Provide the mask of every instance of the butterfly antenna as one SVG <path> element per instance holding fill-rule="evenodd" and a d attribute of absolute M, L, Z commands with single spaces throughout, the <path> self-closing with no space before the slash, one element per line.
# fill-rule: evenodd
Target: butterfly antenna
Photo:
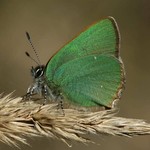
<path fill-rule="evenodd" d="M 41 64 L 38 54 L 32 43 L 30 36 L 28 32 L 26 32 L 26 34 L 27 38 L 30 43 L 30 45 L 31 45 L 34 52 L 37 58 L 38 62 L 30 56 L 28 52 L 25 52 L 28 57 L 30 58 L 39 65 L 40 64 Z"/>
<path fill-rule="evenodd" d="M 26 56 L 30 58 L 32 60 L 38 65 L 40 65 L 33 57 L 32 58 L 28 52 L 25 52 Z"/>

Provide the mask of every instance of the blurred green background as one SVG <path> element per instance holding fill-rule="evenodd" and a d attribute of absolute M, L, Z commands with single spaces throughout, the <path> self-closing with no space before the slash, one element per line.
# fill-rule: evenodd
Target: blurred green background
<path fill-rule="evenodd" d="M 32 40 L 39 54 L 41 62 L 45 64 L 49 59 L 59 48 L 85 28 L 87 26 L 109 15 L 114 17 L 118 23 L 121 34 L 121 55 L 124 62 L 127 75 L 126 80 L 127 78 L 126 88 L 119 103 L 120 110 L 118 116 L 123 116 L 123 117 L 144 119 L 150 122 L 150 92 L 149 88 L 150 84 L 150 1 L 146 0 L 92 0 L 38 0 L 31 0 L 33 1 L 25 0 L 20 1 L 18 0 L 0 0 L 0 65 L 0 92 L 10 93 L 16 89 L 15 96 L 19 96 L 25 94 L 27 87 L 32 81 L 30 74 L 30 69 L 32 65 L 36 65 L 32 61 L 25 56 L 25 51 L 29 51 L 31 55 L 34 55 L 28 42 L 25 35 L 25 31 L 28 31 L 32 37 Z M 95 138 L 100 145 L 90 145 L 86 146 L 78 143 L 73 144 L 72 150 L 107 150 L 125 150 L 129 149 L 136 150 L 150 150 L 150 136 L 143 136 L 131 138 L 125 138 L 106 136 L 101 135 Z M 33 139 L 28 139 L 32 147 L 21 145 L 21 150 L 41 150 L 58 149 L 65 150 L 70 149 L 63 143 L 56 140 L 41 138 L 37 138 Z M 0 149 L 7 150 L 15 149 L 16 148 L 11 148 L 3 144 L 0 144 Z"/>

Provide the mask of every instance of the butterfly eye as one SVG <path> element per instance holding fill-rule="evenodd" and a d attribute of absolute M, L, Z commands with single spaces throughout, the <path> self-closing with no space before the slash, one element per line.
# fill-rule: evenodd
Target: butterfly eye
<path fill-rule="evenodd" d="M 42 76 L 43 76 L 44 72 L 44 66 L 37 66 L 36 68 L 32 68 L 32 71 L 31 71 L 34 78 L 38 78 Z"/>
<path fill-rule="evenodd" d="M 43 74 L 43 69 L 42 68 L 38 68 L 35 72 L 35 78 L 41 77 Z"/>

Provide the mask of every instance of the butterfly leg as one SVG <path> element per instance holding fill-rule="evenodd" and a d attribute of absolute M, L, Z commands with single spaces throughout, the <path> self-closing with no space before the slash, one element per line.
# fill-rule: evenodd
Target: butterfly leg
<path fill-rule="evenodd" d="M 42 94 L 44 98 L 43 106 L 44 105 L 45 105 L 47 101 L 48 92 L 47 91 L 47 87 L 48 86 L 44 85 L 42 90 Z"/>
<path fill-rule="evenodd" d="M 65 115 L 63 104 L 63 100 L 61 98 L 60 103 L 60 107 L 62 111 L 63 115 L 64 117 Z"/>
<path fill-rule="evenodd" d="M 62 111 L 63 116 L 65 116 L 65 114 L 63 104 L 63 97 L 60 95 L 58 95 L 55 99 L 59 101 L 57 106 L 57 110 L 61 109 Z"/>
<path fill-rule="evenodd" d="M 29 100 L 33 97 L 31 96 L 34 95 L 34 88 L 30 86 L 28 89 L 26 94 L 22 96 L 22 100 Z"/>

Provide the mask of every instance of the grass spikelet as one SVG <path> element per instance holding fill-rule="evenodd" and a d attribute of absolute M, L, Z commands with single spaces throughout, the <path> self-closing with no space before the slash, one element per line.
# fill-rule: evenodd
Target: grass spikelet
<path fill-rule="evenodd" d="M 21 143 L 28 144 L 25 137 L 31 137 L 44 136 L 61 140 L 66 143 L 74 140 L 80 142 L 85 143 L 94 142 L 84 137 L 87 133 L 94 134 L 104 134 L 116 136 L 126 136 L 128 137 L 140 135 L 146 135 L 150 134 L 150 125 L 144 121 L 139 119 L 134 119 L 118 117 L 115 116 L 117 110 L 113 109 L 109 110 L 105 110 L 93 112 L 89 111 L 81 111 L 73 109 L 64 109 L 65 115 L 61 112 L 62 111 L 57 109 L 57 104 L 51 104 L 41 105 L 36 103 L 32 101 L 28 101 L 24 102 L 19 98 L 12 98 L 12 94 L 5 96 L 0 95 L 0 141 L 9 145 L 13 145 L 18 147 L 18 142 L 23 142 Z"/>

